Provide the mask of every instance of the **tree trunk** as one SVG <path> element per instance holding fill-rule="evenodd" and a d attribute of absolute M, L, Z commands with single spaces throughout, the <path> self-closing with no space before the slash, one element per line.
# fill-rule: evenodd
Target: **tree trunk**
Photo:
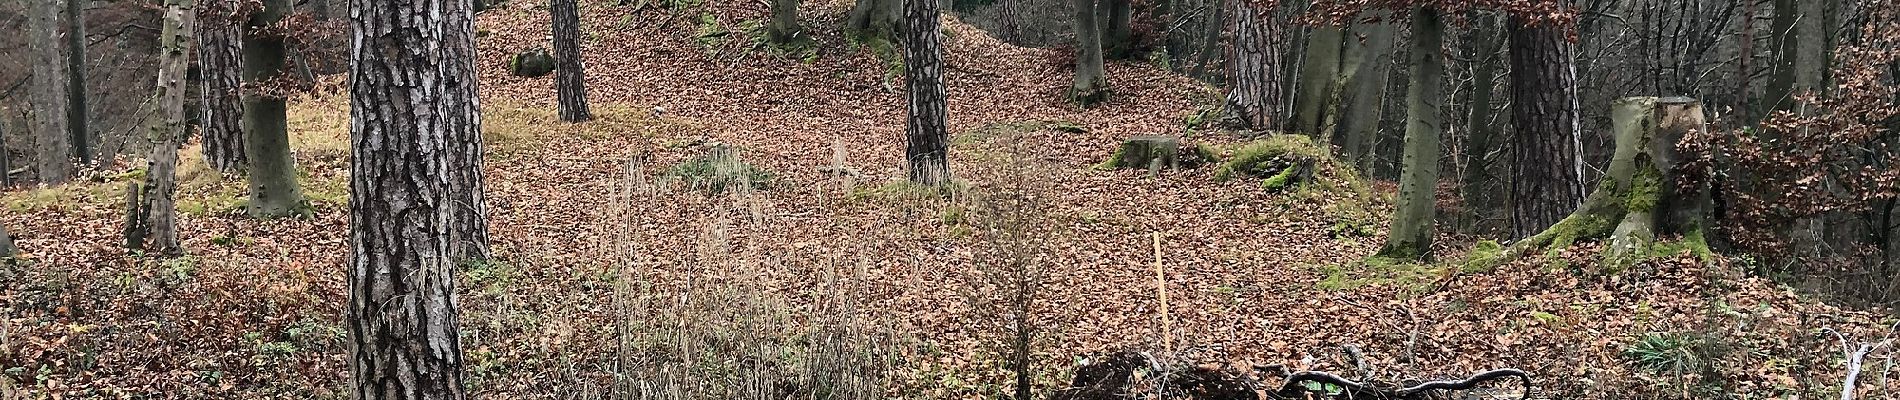
<path fill-rule="evenodd" d="M 1098 25 L 1097 3 L 1103 0 L 1074 0 L 1075 14 L 1074 32 L 1077 39 L 1075 78 L 1069 96 L 1071 100 L 1086 107 L 1105 100 L 1107 93 L 1107 83 L 1103 57 L 1102 32 Z"/>
<path fill-rule="evenodd" d="M 1313 137 L 1316 142 L 1325 142 L 1320 133 L 1323 124 L 1332 110 L 1328 105 L 1337 89 L 1334 85 L 1340 70 L 1340 59 L 1343 34 L 1339 27 L 1315 27 L 1308 36 L 1300 74 L 1299 87 L 1294 101 L 1295 115 L 1293 130 L 1297 133 Z"/>
<path fill-rule="evenodd" d="M 946 94 L 942 78 L 943 64 L 940 39 L 939 5 L 937 0 L 906 0 L 904 9 L 905 25 L 904 36 L 906 75 L 908 83 L 907 157 L 910 165 L 909 177 L 912 182 L 933 186 L 948 183 L 950 179 L 947 162 Z"/>
<path fill-rule="evenodd" d="M 31 78 L 29 90 L 34 123 L 33 134 L 36 138 L 37 173 L 41 183 L 56 184 L 68 181 L 74 173 L 73 154 L 67 109 L 70 104 L 65 60 L 61 56 L 62 47 L 66 45 L 61 39 L 61 2 L 46 0 L 25 1 L 29 8 L 28 22 Z"/>
<path fill-rule="evenodd" d="M 580 25 L 576 0 L 553 0 L 550 9 L 552 19 L 555 54 L 558 66 L 556 78 L 559 114 L 562 121 L 575 123 L 588 121 L 593 118 L 588 104 L 580 44 Z"/>
<path fill-rule="evenodd" d="M 181 255 L 183 251 L 178 239 L 174 201 L 178 149 L 187 134 L 184 105 L 186 97 L 185 78 L 189 62 L 195 13 L 192 0 L 167 0 L 164 24 L 161 32 L 159 57 L 160 61 L 156 95 L 157 102 L 153 115 L 158 119 L 150 125 L 149 138 L 153 144 L 141 200 L 143 204 L 142 236 L 151 238 L 150 249 L 163 255 Z"/>
<path fill-rule="evenodd" d="M 353 49 L 350 77 L 352 111 L 349 286 L 350 300 L 346 316 L 354 399 L 464 399 L 464 378 L 454 286 L 455 260 L 460 257 L 461 201 L 456 194 L 466 139 L 479 130 L 478 103 L 464 93 L 474 88 L 467 58 L 471 57 L 472 3 L 452 0 L 352 0 Z"/>
<path fill-rule="evenodd" d="M 1136 43 L 1133 42 L 1131 21 L 1132 17 L 1132 0 L 1105 0 L 1101 8 L 1101 21 L 1105 22 L 1103 37 L 1106 57 L 1114 59 L 1125 59 L 1132 56 Z"/>
<path fill-rule="evenodd" d="M 270 27 L 282 20 L 290 10 L 290 0 L 264 0 L 262 10 L 252 13 L 244 28 L 243 59 L 243 79 L 248 88 L 242 95 L 246 151 L 249 162 L 248 179 L 250 190 L 248 213 L 256 217 L 281 217 L 303 212 L 307 206 L 299 188 L 294 160 L 289 148 L 284 94 L 285 38 L 272 32 Z"/>
<path fill-rule="evenodd" d="M 0 225 L 0 259 L 5 259 L 14 257 L 17 255 L 18 251 L 7 229 L 2 225 Z"/>
<path fill-rule="evenodd" d="M 458 262 L 487 262 L 491 257 L 486 210 L 481 110 L 477 76 L 474 13 L 472 9 L 458 2 L 442 1 L 449 6 L 445 9 L 442 51 L 446 52 L 439 61 L 442 65 L 440 88 L 443 103 L 454 108 L 443 113 L 452 148 L 450 170 L 454 175 L 448 192 L 455 205 L 455 237 L 454 260 Z M 413 0 L 431 2 L 441 0 Z"/>
<path fill-rule="evenodd" d="M 1382 101 L 1387 84 L 1387 69 L 1390 63 L 1385 57 L 1390 54 L 1394 36 L 1393 27 L 1386 23 L 1359 23 L 1351 28 L 1353 32 L 1364 36 L 1363 40 L 1345 40 L 1344 62 L 1342 73 L 1344 80 L 1340 113 L 1343 127 L 1342 151 L 1345 155 L 1344 159 L 1364 172 L 1369 172 L 1371 160 L 1374 155 L 1373 148 L 1384 113 Z"/>
<path fill-rule="evenodd" d="M 1283 124 L 1287 114 L 1281 68 L 1286 46 L 1290 44 L 1291 34 L 1278 7 L 1274 10 L 1260 10 L 1254 3 L 1244 0 L 1227 0 L 1235 12 L 1231 26 L 1232 38 L 1229 42 L 1226 70 L 1226 102 L 1229 115 L 1242 129 L 1269 130 Z"/>
<path fill-rule="evenodd" d="M 202 135 L 202 153 L 207 164 L 221 173 L 231 174 L 244 172 L 248 166 L 242 121 L 244 111 L 240 96 L 242 61 L 240 46 L 241 30 L 237 17 L 235 0 L 206 0 L 201 6 L 197 25 L 198 57 L 201 76 L 201 94 L 199 124 Z"/>
<path fill-rule="evenodd" d="M 1800 19 L 1800 11 L 1797 0 L 1773 0 L 1773 15 L 1770 28 L 1771 56 L 1772 68 L 1762 104 L 1764 110 L 1758 114 L 1764 120 L 1771 111 L 1791 110 L 1797 82 L 1797 64 L 1801 31 L 1797 25 Z"/>
<path fill-rule="evenodd" d="M 1466 163 L 1462 180 L 1463 226 L 1472 231 L 1483 233 L 1500 231 L 1503 225 L 1489 217 L 1495 213 L 1500 195 L 1497 175 L 1493 174 L 1492 156 L 1499 146 L 1494 142 L 1497 135 L 1493 119 L 1492 98 L 1498 63 L 1493 57 L 1498 53 L 1500 41 L 1495 16 L 1481 15 L 1473 18 L 1474 27 L 1469 39 L 1467 57 L 1472 65 L 1472 88 L 1466 92 L 1467 122 L 1467 138 L 1464 150 Z"/>
<path fill-rule="evenodd" d="M 1527 27 L 1523 20 L 1516 20 L 1509 27 L 1512 89 L 1512 125 L 1518 132 L 1513 136 L 1512 189 L 1512 214 L 1515 237 L 1527 237 L 1560 220 L 1581 202 L 1583 195 L 1579 116 L 1573 49 L 1567 40 L 1564 28 L 1547 23 Z"/>
<path fill-rule="evenodd" d="M 1441 106 L 1444 100 L 1442 89 L 1444 77 L 1443 62 L 1440 51 L 1443 46 L 1443 24 L 1437 11 L 1429 7 L 1414 7 L 1411 20 L 1413 36 L 1411 59 L 1410 83 L 1407 93 L 1407 122 L 1404 143 L 1403 168 L 1398 202 L 1386 244 L 1378 254 L 1382 257 L 1411 260 L 1430 260 L 1433 240 L 1435 217 L 1435 190 L 1437 182 L 1442 121 Z"/>
<path fill-rule="evenodd" d="M 857 0 L 854 6 L 847 16 L 847 32 L 863 38 L 868 38 L 880 40 L 887 40 L 891 38 L 897 33 L 903 0 Z"/>
<path fill-rule="evenodd" d="M 74 158 L 82 165 L 91 165 L 94 161 L 89 126 L 87 90 L 86 34 L 82 0 L 66 0 L 65 16 L 68 27 L 66 48 L 67 54 L 66 66 L 68 75 L 67 83 L 68 99 L 67 113 L 69 134 Z"/>
<path fill-rule="evenodd" d="M 771 21 L 768 31 L 768 41 L 779 44 L 789 44 L 799 39 L 801 32 L 801 28 L 798 21 L 798 0 L 772 0 L 771 15 Z"/>

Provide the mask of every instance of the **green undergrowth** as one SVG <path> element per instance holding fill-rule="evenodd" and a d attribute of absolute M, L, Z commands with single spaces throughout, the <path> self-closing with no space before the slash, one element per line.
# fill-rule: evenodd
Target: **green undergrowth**
<path fill-rule="evenodd" d="M 1378 257 L 1365 258 L 1357 263 L 1324 265 L 1317 268 L 1324 277 L 1316 285 L 1318 289 L 1339 291 L 1352 290 L 1369 286 L 1389 286 L 1398 288 L 1405 293 L 1418 294 L 1429 292 L 1448 274 L 1447 270 L 1455 267 L 1442 263 L 1419 263 L 1396 258 Z"/>

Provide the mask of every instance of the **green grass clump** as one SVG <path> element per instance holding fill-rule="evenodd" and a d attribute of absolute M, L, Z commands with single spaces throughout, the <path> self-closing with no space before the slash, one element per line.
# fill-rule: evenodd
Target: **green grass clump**
<path fill-rule="evenodd" d="M 739 160 L 736 155 L 719 156 L 720 150 L 711 154 L 690 158 L 669 169 L 664 176 L 682 181 L 690 188 L 704 190 L 712 194 L 722 193 L 728 189 L 742 185 L 752 189 L 761 189 L 767 187 L 774 178 L 774 174 Z"/>

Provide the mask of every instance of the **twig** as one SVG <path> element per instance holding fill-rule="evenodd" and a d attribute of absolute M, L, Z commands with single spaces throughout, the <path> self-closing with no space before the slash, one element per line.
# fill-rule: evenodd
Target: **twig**
<path fill-rule="evenodd" d="M 1164 348 L 1169 354 L 1173 352 L 1171 337 L 1171 330 L 1165 273 L 1162 259 L 1161 232 L 1154 232 L 1152 236 L 1155 256 L 1155 270 L 1160 311 L 1162 322 L 1162 336 Z"/>

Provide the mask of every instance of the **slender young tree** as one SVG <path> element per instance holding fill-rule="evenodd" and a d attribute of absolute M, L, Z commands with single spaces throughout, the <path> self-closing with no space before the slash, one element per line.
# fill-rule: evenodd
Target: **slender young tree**
<path fill-rule="evenodd" d="M 36 139 L 37 172 L 41 182 L 49 184 L 64 183 L 75 173 L 72 159 L 73 151 L 68 123 L 69 91 L 66 59 L 62 59 L 61 21 L 62 11 L 61 2 L 44 0 L 25 1 L 28 6 L 29 65 L 32 74 L 28 87 L 33 124 L 32 134 Z"/>
<path fill-rule="evenodd" d="M 1075 15 L 1074 32 L 1077 39 L 1075 78 L 1069 96 L 1071 100 L 1085 106 L 1092 105 L 1105 100 L 1108 86 L 1105 69 L 1101 31 L 1097 11 L 1098 3 L 1106 0 L 1074 0 Z"/>
<path fill-rule="evenodd" d="M 1412 260 L 1430 260 L 1434 233 L 1435 211 L 1435 190 L 1437 182 L 1442 123 L 1441 106 L 1443 102 L 1443 58 L 1442 53 L 1444 25 L 1437 10 L 1418 5 L 1412 9 L 1411 23 L 1412 35 L 1410 83 L 1406 96 L 1407 108 L 1403 158 L 1403 168 L 1397 205 L 1386 243 L 1377 255 L 1383 257 Z"/>
<path fill-rule="evenodd" d="M 1228 41 L 1226 101 L 1231 118 L 1243 129 L 1262 130 L 1272 129 L 1284 123 L 1288 115 L 1286 93 L 1281 67 L 1286 48 L 1292 41 L 1292 29 L 1278 1 L 1262 3 L 1248 0 L 1226 0 L 1234 13 L 1229 22 L 1232 39 Z"/>
<path fill-rule="evenodd" d="M 248 165 L 243 130 L 243 106 L 240 95 L 242 66 L 240 21 L 237 15 L 237 0 L 199 0 L 199 15 L 196 25 L 198 44 L 197 56 L 201 75 L 200 88 L 199 125 L 202 135 L 201 147 L 204 159 L 213 169 L 225 174 L 242 173 Z"/>
<path fill-rule="evenodd" d="M 248 212 L 256 217 L 278 217 L 291 215 L 303 211 L 306 203 L 301 193 L 288 140 L 286 105 L 280 82 L 285 78 L 285 34 L 274 27 L 290 12 L 290 0 L 263 0 L 263 8 L 251 14 L 243 33 L 243 78 L 246 85 L 252 87 L 243 93 L 245 144 L 249 163 L 248 178 L 250 189 Z"/>
<path fill-rule="evenodd" d="M 458 195 L 468 138 L 480 129 L 479 105 L 473 95 L 473 2 L 453 0 L 352 0 L 351 115 L 350 298 L 346 315 L 354 400 L 429 399 L 458 400 L 466 397 L 454 284 L 456 260 L 462 257 L 461 208 L 468 207 Z"/>
<path fill-rule="evenodd" d="M 82 6 L 83 0 L 66 0 L 64 17 L 67 23 L 66 45 L 68 84 L 67 124 L 74 157 L 82 166 L 94 163 L 92 140 L 89 128 L 87 89 L 86 35 L 84 15 Z"/>
<path fill-rule="evenodd" d="M 137 215 L 144 217 L 127 219 L 141 226 L 131 228 L 139 233 L 128 239 L 128 246 L 145 246 L 141 239 L 150 237 L 149 249 L 165 255 L 181 255 L 183 251 L 178 239 L 174 201 L 178 150 L 188 132 L 185 121 L 186 73 L 189 63 L 195 13 L 192 0 L 167 0 L 164 22 L 161 32 L 159 57 L 160 61 L 154 112 L 157 118 L 149 128 L 149 138 L 153 144 L 148 161 L 146 180 L 139 196 L 142 204 Z"/>
<path fill-rule="evenodd" d="M 771 22 L 768 28 L 768 41 L 779 44 L 789 44 L 798 40 L 801 33 L 801 28 L 798 21 L 798 0 L 772 0 L 771 13 Z"/>
<path fill-rule="evenodd" d="M 550 11 L 552 19 L 555 55 L 557 62 L 557 86 L 558 110 L 562 121 L 575 123 L 588 121 L 593 118 L 587 100 L 587 96 L 580 44 L 580 25 L 576 0 L 552 0 Z"/>
<path fill-rule="evenodd" d="M 947 105 L 942 73 L 943 67 L 940 38 L 939 6 L 937 0 L 904 0 L 905 27 L 903 36 L 908 94 L 907 146 L 906 153 L 910 166 L 909 177 L 912 182 L 933 186 L 948 183 L 951 179 L 947 162 L 947 150 L 948 132 L 946 123 Z"/>
<path fill-rule="evenodd" d="M 1567 27 L 1552 21 L 1527 19 L 1523 13 L 1517 13 L 1509 27 L 1512 97 L 1512 126 L 1516 130 L 1512 143 L 1512 221 L 1514 237 L 1521 238 L 1537 233 L 1564 218 L 1583 201 L 1584 193 L 1580 139 L 1580 114 L 1577 92 L 1574 51 L 1567 38 Z"/>

